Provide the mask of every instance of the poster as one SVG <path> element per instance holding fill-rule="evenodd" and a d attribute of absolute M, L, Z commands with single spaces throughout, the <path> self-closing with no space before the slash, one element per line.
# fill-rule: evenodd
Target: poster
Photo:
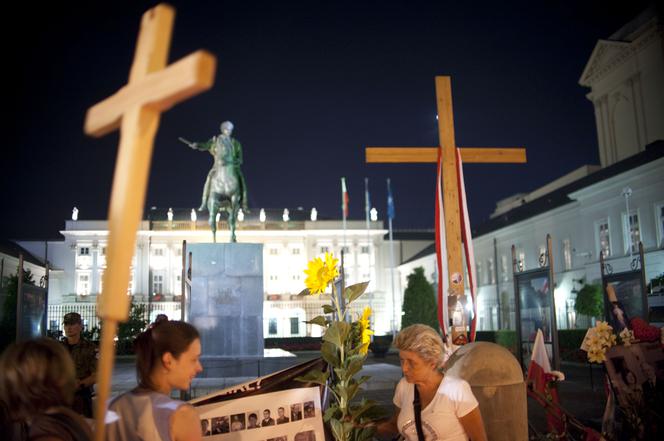
<path fill-rule="evenodd" d="M 664 392 L 663 388 L 664 382 L 664 352 L 659 341 L 650 343 L 637 343 L 629 346 L 617 345 L 608 349 L 606 355 L 607 359 L 605 364 L 611 385 L 620 405 L 626 408 L 632 407 L 641 402 L 647 403 L 651 401 L 657 402 Z"/>
<path fill-rule="evenodd" d="M 205 441 L 324 441 L 320 394 L 320 388 L 315 386 L 303 388 L 289 389 L 257 395 L 251 395 L 231 400 L 195 406 L 201 420 L 201 429 Z"/>

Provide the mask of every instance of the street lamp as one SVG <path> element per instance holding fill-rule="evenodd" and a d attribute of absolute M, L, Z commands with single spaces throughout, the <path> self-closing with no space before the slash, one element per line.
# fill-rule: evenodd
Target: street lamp
<path fill-rule="evenodd" d="M 628 186 L 622 189 L 621 195 L 625 198 L 626 208 L 626 222 L 628 242 L 627 241 L 629 253 L 630 259 L 632 256 L 632 233 L 630 213 L 629 206 L 629 198 L 632 194 L 632 189 Z"/>

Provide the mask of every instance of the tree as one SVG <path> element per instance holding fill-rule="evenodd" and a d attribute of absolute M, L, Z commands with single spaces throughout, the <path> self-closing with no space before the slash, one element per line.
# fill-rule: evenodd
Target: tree
<path fill-rule="evenodd" d="M 0 323 L 0 352 L 16 340 L 16 320 L 18 297 L 18 273 L 7 277 L 6 295 L 4 303 L 2 306 L 2 320 Z M 34 281 L 32 273 L 26 269 L 23 273 L 23 283 L 34 285 Z"/>
<path fill-rule="evenodd" d="M 597 284 L 587 285 L 586 283 L 577 294 L 574 307 L 575 311 L 579 314 L 586 315 L 590 317 L 601 317 L 603 314 L 603 299 L 601 286 Z"/>
<path fill-rule="evenodd" d="M 437 310 L 433 287 L 427 280 L 425 276 L 423 267 L 417 267 L 407 278 L 408 280 L 407 287 L 405 291 L 403 305 L 402 328 L 418 323 L 428 325 L 435 329 L 439 328 L 437 317 Z"/>
<path fill-rule="evenodd" d="M 145 304 L 136 304 L 132 302 L 130 309 L 130 313 L 127 321 L 119 324 L 118 329 L 118 340 L 116 349 L 118 354 L 128 354 L 133 353 L 133 344 L 134 340 L 139 334 L 145 330 L 149 322 L 147 318 L 146 310 L 147 308 Z"/>

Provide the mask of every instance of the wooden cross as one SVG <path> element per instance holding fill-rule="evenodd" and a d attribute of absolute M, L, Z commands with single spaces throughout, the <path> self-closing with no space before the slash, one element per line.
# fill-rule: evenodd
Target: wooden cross
<path fill-rule="evenodd" d="M 98 315 L 104 319 L 99 359 L 95 435 L 96 441 L 103 441 L 106 404 L 108 398 L 114 358 L 113 342 L 118 322 L 127 320 L 130 298 L 127 294 L 131 262 L 135 247 L 137 229 L 142 216 L 146 189 L 155 135 L 159 124 L 161 112 L 167 110 L 179 102 L 206 90 L 213 85 L 217 59 L 206 51 L 198 51 L 167 67 L 168 55 L 175 12 L 172 7 L 161 4 L 146 12 L 143 16 L 128 84 L 122 87 L 117 93 L 92 107 L 86 112 L 85 133 L 98 138 L 120 127 L 120 141 L 114 175 L 109 211 L 109 233 L 107 247 L 107 269 L 104 274 L 103 292 L 98 299 Z"/>
<path fill-rule="evenodd" d="M 440 146 L 423 148 L 413 147 L 388 148 L 382 147 L 366 147 L 366 161 L 370 163 L 437 163 L 439 149 L 442 155 L 443 198 L 446 233 L 449 293 L 461 300 L 464 294 L 462 259 L 461 213 L 459 207 L 459 190 L 456 165 L 456 146 L 454 132 L 453 113 L 451 87 L 451 80 L 449 76 L 437 76 L 435 80 L 437 100 L 439 138 Z M 525 148 L 461 148 L 460 153 L 463 162 L 486 163 L 526 163 Z M 464 315 L 464 333 L 465 331 L 465 313 Z"/>

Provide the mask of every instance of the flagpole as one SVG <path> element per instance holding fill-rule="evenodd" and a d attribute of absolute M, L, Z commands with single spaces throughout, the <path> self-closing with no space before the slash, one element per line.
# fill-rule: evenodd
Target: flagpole
<path fill-rule="evenodd" d="M 347 194 L 347 190 L 346 186 L 345 177 L 341 177 L 342 195 L 342 217 L 343 239 L 343 248 L 346 247 L 346 237 L 347 217 L 348 209 Z"/>
<path fill-rule="evenodd" d="M 368 262 L 369 274 L 371 274 L 371 249 L 370 224 L 370 201 L 368 184 L 369 180 L 366 176 L 365 178 L 365 217 L 366 221 L 367 243 L 367 254 Z M 369 306 L 373 311 L 373 294 L 369 298 Z M 373 342 L 373 336 L 372 339 Z"/>
<path fill-rule="evenodd" d="M 394 214 L 392 194 L 391 193 L 390 179 L 387 177 L 388 203 L 388 218 L 390 258 L 390 274 L 392 298 L 392 336 L 396 334 L 397 321 L 396 308 L 395 291 L 394 280 L 394 268 L 395 264 L 394 259 L 393 234 L 392 219 Z"/>

